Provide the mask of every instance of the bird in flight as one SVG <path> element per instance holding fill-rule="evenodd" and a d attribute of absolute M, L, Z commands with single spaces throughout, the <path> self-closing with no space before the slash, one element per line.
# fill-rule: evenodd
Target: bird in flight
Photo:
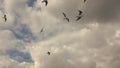
<path fill-rule="evenodd" d="M 43 0 L 42 3 L 45 3 L 46 7 L 48 3 L 48 0 Z"/>
<path fill-rule="evenodd" d="M 3 17 L 6 23 L 7 20 L 7 17 L 5 13 L 4 16 L 5 17 Z"/>
<path fill-rule="evenodd" d="M 64 17 L 66 17 L 66 14 L 63 12 Z"/>
<path fill-rule="evenodd" d="M 47 54 L 50 55 L 50 52 L 48 50 Z"/>
<path fill-rule="evenodd" d="M 77 21 L 79 20 L 83 17 L 81 16 L 77 16 L 76 22 Z"/>
<path fill-rule="evenodd" d="M 83 12 L 81 10 L 78 10 L 80 16 Z"/>
<path fill-rule="evenodd" d="M 42 32 L 43 32 L 44 29 L 43 28 L 39 31 Z"/>
<path fill-rule="evenodd" d="M 62 15 L 63 13 L 64 19 L 66 19 L 69 23 L 69 19 L 63 11 Z"/>
<path fill-rule="evenodd" d="M 84 4 L 86 1 L 88 0 L 84 0 Z"/>

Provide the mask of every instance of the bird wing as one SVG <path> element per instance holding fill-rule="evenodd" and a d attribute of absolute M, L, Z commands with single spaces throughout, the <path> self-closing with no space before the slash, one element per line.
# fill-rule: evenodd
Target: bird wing
<path fill-rule="evenodd" d="M 69 18 L 67 18 L 66 19 L 69 23 Z"/>
<path fill-rule="evenodd" d="M 81 16 L 77 18 L 76 21 L 80 20 L 82 17 Z"/>
<path fill-rule="evenodd" d="M 48 55 L 50 55 L 50 52 L 47 52 Z"/>
<path fill-rule="evenodd" d="M 43 28 L 42 28 L 40 32 L 43 32 Z"/>
<path fill-rule="evenodd" d="M 4 18 L 6 23 L 7 19 L 7 18 Z"/>
<path fill-rule="evenodd" d="M 62 15 L 63 14 L 65 18 L 66 16 L 66 15 L 63 11 Z"/>
<path fill-rule="evenodd" d="M 46 7 L 48 3 L 48 2 L 49 1 L 45 1 Z"/>
<path fill-rule="evenodd" d="M 81 15 L 83 12 L 81 10 L 77 10 L 79 11 L 79 15 Z"/>

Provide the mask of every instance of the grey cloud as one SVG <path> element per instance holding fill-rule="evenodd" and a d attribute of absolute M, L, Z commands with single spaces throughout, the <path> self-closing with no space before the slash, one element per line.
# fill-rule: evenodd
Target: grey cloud
<path fill-rule="evenodd" d="M 116 25 L 106 24 L 97 24 L 99 25 L 94 27 L 92 26 L 89 27 L 93 29 L 87 29 L 82 25 L 84 24 L 76 23 L 74 25 L 72 21 L 72 23 L 66 23 L 63 21 L 61 21 L 62 17 L 62 12 L 65 12 L 70 18 L 73 21 L 75 16 L 78 14 L 77 10 L 79 9 L 83 10 L 85 15 L 82 21 L 79 22 L 81 22 L 85 21 L 88 22 L 93 23 L 93 21 L 103 23 L 110 22 L 115 20 L 115 22 L 119 21 L 116 17 L 118 16 L 119 19 L 119 7 L 118 0 L 105 0 L 107 1 L 99 0 L 88 0 L 84 5 L 83 0 L 58 0 L 60 1 L 53 0 L 49 0 L 49 3 L 47 7 L 46 6 L 42 6 L 42 11 L 35 10 L 36 8 L 41 7 L 41 5 L 37 5 L 36 4 L 38 4 L 38 0 L 35 4 L 35 6 L 32 10 L 31 7 L 26 6 L 26 2 L 29 0 L 4 0 L 4 5 L 5 4 L 4 9 L 5 7 L 9 15 L 8 19 L 12 20 L 14 21 L 9 21 L 6 23 L 1 22 L 0 29 L 1 29 L 0 34 L 0 49 L 3 53 L 0 54 L 0 56 L 4 59 L 0 62 L 7 62 L 9 68 L 38 68 L 42 67 L 43 68 L 91 68 L 99 68 L 99 66 L 102 68 L 114 68 L 112 67 L 117 68 L 119 67 L 119 54 L 120 46 L 119 48 L 120 43 L 119 42 L 120 40 L 115 38 L 115 36 L 116 30 L 120 30 L 118 22 Z M 33 59 L 33 64 L 15 62 L 15 59 L 13 63 L 11 60 L 12 60 L 8 53 L 3 56 L 8 56 L 6 57 L 2 57 L 4 52 L 14 49 L 19 50 L 18 53 L 21 52 L 27 51 L 31 56 L 32 57 L 27 57 Z M 24 38 L 28 38 L 26 39 L 31 40 L 35 37 L 33 36 L 37 37 L 37 41 L 29 42 L 23 42 Z M 15 36 L 13 31 L 16 31 L 18 36 L 19 34 L 23 40 L 20 39 Z M 39 32 L 44 25 L 46 30 L 42 32 L 44 33 L 39 33 Z M 51 55 L 49 57 L 46 53 L 47 51 L 51 51 Z M 0 67 L 4 68 L 5 66 L 6 68 L 6 64 L 2 63 L 4 64 L 0 64 Z M 23 62 L 26 60 L 23 57 Z M 111 8 L 112 6 L 112 12 L 111 10 L 110 12 Z M 4 33 L 4 30 L 8 30 L 6 31 Z M 12 32 L 11 29 L 13 30 Z"/>
<path fill-rule="evenodd" d="M 93 20 L 94 22 L 94 20 L 102 23 L 109 22 L 118 22 L 120 17 L 120 3 L 119 5 L 120 1 L 120 0 L 88 0 L 88 2 L 86 2 L 84 10 L 86 14 L 86 18 L 89 20 Z"/>
<path fill-rule="evenodd" d="M 66 0 L 62 1 L 58 1 L 58 4 L 56 5 L 53 6 L 55 7 L 50 7 L 49 12 L 53 14 L 55 16 L 59 18 L 59 19 L 62 18 L 62 14 L 60 13 L 65 12 L 66 12 L 66 13 L 70 18 L 73 22 L 73 20 L 76 20 L 74 19 L 77 14 L 77 10 L 79 9 L 83 11 L 84 14 L 83 15 L 84 19 L 83 20 L 87 22 L 92 22 L 94 21 L 103 23 L 104 21 L 104 23 L 107 22 L 118 22 L 120 17 L 120 3 L 119 5 L 120 1 L 118 0 L 87 0 L 85 4 L 83 1 L 84 0 L 75 0 L 73 1 Z"/>

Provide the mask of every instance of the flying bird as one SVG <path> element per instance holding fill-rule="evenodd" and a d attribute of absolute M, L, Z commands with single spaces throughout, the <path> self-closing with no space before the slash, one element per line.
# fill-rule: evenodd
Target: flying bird
<path fill-rule="evenodd" d="M 6 23 L 7 19 L 6 13 L 3 18 L 4 18 L 4 19 Z"/>
<path fill-rule="evenodd" d="M 78 10 L 80 16 L 83 12 L 81 10 Z"/>
<path fill-rule="evenodd" d="M 50 55 L 50 52 L 48 50 L 47 54 Z"/>
<path fill-rule="evenodd" d="M 66 14 L 63 12 L 64 17 L 66 17 Z"/>
<path fill-rule="evenodd" d="M 43 32 L 44 29 L 43 28 L 39 31 L 42 32 Z"/>
<path fill-rule="evenodd" d="M 69 18 L 65 18 L 68 22 L 69 22 Z"/>
<path fill-rule="evenodd" d="M 84 0 L 84 4 L 86 1 L 88 0 Z"/>
<path fill-rule="evenodd" d="M 79 20 L 83 17 L 81 16 L 77 16 L 76 22 L 77 21 Z"/>
<path fill-rule="evenodd" d="M 69 23 L 69 19 L 63 11 L 62 15 L 63 13 L 64 19 L 66 19 Z"/>
<path fill-rule="evenodd" d="M 43 0 L 42 3 L 45 3 L 46 7 L 48 3 L 48 0 Z"/>

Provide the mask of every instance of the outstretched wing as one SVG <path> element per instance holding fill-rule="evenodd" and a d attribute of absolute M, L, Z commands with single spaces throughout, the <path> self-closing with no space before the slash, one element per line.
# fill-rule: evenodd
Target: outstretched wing
<path fill-rule="evenodd" d="M 63 14 L 65 18 L 66 16 L 66 15 L 63 11 L 62 15 Z"/>
<path fill-rule="evenodd" d="M 69 18 L 67 18 L 66 19 L 69 23 Z"/>
<path fill-rule="evenodd" d="M 49 1 L 45 1 L 46 7 L 48 3 L 48 2 Z"/>
<path fill-rule="evenodd" d="M 77 10 L 79 11 L 79 15 L 81 15 L 83 12 L 81 10 Z"/>
<path fill-rule="evenodd" d="M 4 18 L 4 19 L 6 23 L 7 19 L 6 13 L 3 18 Z"/>
<path fill-rule="evenodd" d="M 82 17 L 82 16 L 78 17 L 77 17 L 76 21 L 80 20 Z"/>
<path fill-rule="evenodd" d="M 48 50 L 47 54 L 50 55 L 50 52 Z"/>
<path fill-rule="evenodd" d="M 43 32 L 43 28 L 42 28 L 40 32 Z"/>
<path fill-rule="evenodd" d="M 4 18 L 6 23 L 7 19 L 7 18 Z"/>
<path fill-rule="evenodd" d="M 45 3 L 46 7 L 48 3 L 48 1 L 47 0 L 43 0 L 42 3 L 46 2 Z"/>

